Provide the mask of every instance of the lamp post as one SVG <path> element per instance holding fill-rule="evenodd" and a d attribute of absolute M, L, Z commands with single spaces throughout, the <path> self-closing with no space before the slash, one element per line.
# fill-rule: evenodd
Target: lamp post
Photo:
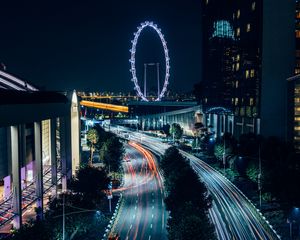
<path fill-rule="evenodd" d="M 65 192 L 63 192 L 63 240 L 65 240 Z"/>
<path fill-rule="evenodd" d="M 224 174 L 225 176 L 225 172 L 226 168 L 225 170 L 226 166 L 226 146 L 225 139 L 225 135 L 223 135 L 224 140 L 224 144 L 223 149 L 224 147 L 223 152 L 223 162 L 224 170 Z"/>
<path fill-rule="evenodd" d="M 261 192 L 262 188 L 261 180 L 262 174 L 261 161 L 260 146 L 259 144 L 259 165 L 258 180 L 258 184 L 259 196 L 260 208 L 261 210 L 262 200 L 262 196 Z"/>
<path fill-rule="evenodd" d="M 138 124 L 139 120 L 138 122 L 138 116 L 136 116 L 136 130 L 138 133 Z"/>

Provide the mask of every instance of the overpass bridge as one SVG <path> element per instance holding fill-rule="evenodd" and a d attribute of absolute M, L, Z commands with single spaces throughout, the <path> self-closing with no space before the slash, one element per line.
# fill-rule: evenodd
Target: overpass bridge
<path fill-rule="evenodd" d="M 141 126 L 142 130 L 155 130 L 162 129 L 163 126 L 167 124 L 172 125 L 173 123 L 177 123 L 180 124 L 184 131 L 184 134 L 192 136 L 193 134 L 194 128 L 194 124 L 197 122 L 204 122 L 204 115 L 202 111 L 202 107 L 199 105 L 174 111 L 172 111 L 163 113 L 148 115 L 138 116 L 139 126 Z"/>

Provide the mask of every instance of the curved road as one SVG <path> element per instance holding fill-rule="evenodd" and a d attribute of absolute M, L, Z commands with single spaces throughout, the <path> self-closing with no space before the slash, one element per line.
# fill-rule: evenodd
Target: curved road
<path fill-rule="evenodd" d="M 163 196 L 164 197 L 162 179 L 156 167 L 156 162 L 154 157 L 150 152 L 134 142 L 130 142 L 124 146 L 126 146 L 126 152 L 123 165 L 125 174 L 124 175 L 124 187 L 117 191 L 122 191 L 123 198 L 118 215 L 111 231 L 114 234 L 118 234 L 122 240 L 146 239 L 147 240 L 153 239 L 162 240 L 167 239 L 166 234 L 166 226 L 167 214 L 164 207 Z"/>
<path fill-rule="evenodd" d="M 181 150 L 182 155 L 189 159 L 191 165 L 202 180 L 206 185 L 213 198 L 213 202 L 212 207 L 209 212 L 210 217 L 216 228 L 216 232 L 219 239 L 231 240 L 234 239 L 243 239 L 247 240 L 254 239 L 260 239 L 264 240 L 275 239 L 280 239 L 276 232 L 265 218 L 246 197 L 245 195 L 220 173 L 198 158 Z M 159 139 L 145 135 L 141 133 L 126 131 L 130 133 L 130 138 L 143 144 L 153 151 L 164 155 L 164 151 L 170 146 L 161 142 Z"/>

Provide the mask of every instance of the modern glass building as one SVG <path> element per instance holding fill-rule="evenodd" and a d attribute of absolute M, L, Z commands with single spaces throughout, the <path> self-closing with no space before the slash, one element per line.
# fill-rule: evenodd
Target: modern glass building
<path fill-rule="evenodd" d="M 202 0 L 203 29 L 203 59 L 204 69 L 202 82 L 203 86 L 203 109 L 211 115 L 218 115 L 207 117 L 215 128 L 222 128 L 221 133 L 229 130 L 236 136 L 251 132 L 268 136 L 286 137 L 286 87 L 285 80 L 293 75 L 294 65 L 294 19 L 295 3 L 291 1 L 226 0 L 222 1 L 214 0 Z M 229 111 L 215 112 L 210 110 L 218 107 L 223 107 Z M 226 128 L 227 125 L 233 125 L 231 129 Z M 230 124 L 225 123 L 230 120 Z"/>

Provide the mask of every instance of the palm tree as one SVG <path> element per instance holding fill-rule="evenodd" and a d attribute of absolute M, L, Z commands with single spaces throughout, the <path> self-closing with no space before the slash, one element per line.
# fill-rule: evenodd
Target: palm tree
<path fill-rule="evenodd" d="M 87 135 L 88 145 L 90 148 L 90 156 L 89 163 L 87 163 L 91 166 L 92 164 L 93 154 L 95 150 L 95 146 L 99 140 L 99 136 L 97 130 L 93 128 L 92 128 L 88 131 Z"/>

